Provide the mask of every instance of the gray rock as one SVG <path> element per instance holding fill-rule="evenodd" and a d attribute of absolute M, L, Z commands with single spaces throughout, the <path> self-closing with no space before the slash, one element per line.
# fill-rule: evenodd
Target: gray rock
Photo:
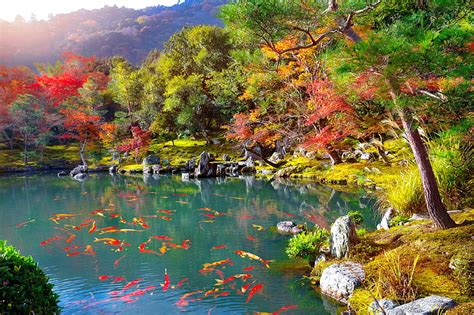
<path fill-rule="evenodd" d="M 230 161 L 231 159 L 229 155 L 227 154 L 223 154 L 221 158 L 223 161 Z"/>
<path fill-rule="evenodd" d="M 88 167 L 84 165 L 80 165 L 74 168 L 74 169 L 70 171 L 70 176 L 73 177 L 78 174 L 85 173 L 87 173 L 88 169 Z"/>
<path fill-rule="evenodd" d="M 159 174 L 162 169 L 161 165 L 153 165 L 152 168 L 153 174 Z"/>
<path fill-rule="evenodd" d="M 196 178 L 201 177 L 211 177 L 215 175 L 213 168 L 210 162 L 211 162 L 211 157 L 209 153 L 205 151 L 203 151 L 200 156 L 200 159 L 198 165 L 195 170 L 195 176 Z"/>
<path fill-rule="evenodd" d="M 189 181 L 190 179 L 190 174 L 188 173 L 183 173 L 181 174 L 182 180 L 183 181 Z"/>
<path fill-rule="evenodd" d="M 351 247 L 356 243 L 358 239 L 356 233 L 355 225 L 352 221 L 350 217 L 346 215 L 338 218 L 331 227 L 330 246 L 331 255 L 334 257 L 339 259 L 348 256 Z"/>
<path fill-rule="evenodd" d="M 247 167 L 255 167 L 255 162 L 251 156 L 246 160 L 245 165 Z"/>
<path fill-rule="evenodd" d="M 296 170 L 296 166 L 290 166 L 292 167 L 287 167 L 279 170 L 276 172 L 274 176 L 278 178 L 288 177 Z"/>
<path fill-rule="evenodd" d="M 259 170 L 259 173 L 263 175 L 269 175 L 273 174 L 273 171 L 271 170 L 265 169 L 261 169 L 263 170 Z"/>
<path fill-rule="evenodd" d="M 211 139 L 211 143 L 214 145 L 220 145 L 222 143 L 221 140 L 217 139 Z"/>
<path fill-rule="evenodd" d="M 278 163 L 283 159 L 283 155 L 282 154 L 278 152 L 274 152 L 268 160 L 273 163 L 277 164 Z"/>
<path fill-rule="evenodd" d="M 388 311 L 386 315 L 403 315 L 407 314 L 414 315 L 424 315 L 439 314 L 455 306 L 455 301 L 449 298 L 435 295 L 432 295 L 427 297 L 410 302 L 394 308 Z"/>
<path fill-rule="evenodd" d="M 390 221 L 392 217 L 393 213 L 393 207 L 392 209 L 391 207 L 387 209 L 384 215 L 381 220 L 380 224 L 377 227 L 377 229 L 380 229 L 389 230 L 390 228 Z M 380 228 L 379 227 L 380 225 Z"/>
<path fill-rule="evenodd" d="M 115 163 L 113 166 L 112 164 L 109 168 L 109 172 L 110 174 L 114 174 L 117 173 L 118 169 L 118 167 Z"/>
<path fill-rule="evenodd" d="M 143 166 L 143 173 L 146 174 L 151 174 L 152 172 L 152 168 L 151 166 L 146 164 L 146 165 Z"/>
<path fill-rule="evenodd" d="M 365 273 L 361 264 L 350 262 L 346 262 L 339 264 L 334 264 L 324 269 L 320 279 L 320 288 L 322 293 L 331 297 L 343 303 L 347 303 L 347 301 L 357 287 L 360 286 L 365 277 Z"/>
<path fill-rule="evenodd" d="M 410 217 L 409 221 L 428 220 L 430 220 L 430 218 L 428 216 L 420 214 L 414 213 L 416 214 L 414 214 Z"/>
<path fill-rule="evenodd" d="M 67 176 L 67 175 L 66 171 L 61 171 L 57 173 L 57 177 L 62 177 Z"/>
<path fill-rule="evenodd" d="M 302 232 L 304 231 L 300 228 L 298 228 L 297 224 L 291 221 L 282 221 L 277 224 L 277 231 L 282 234 L 292 234 L 294 235 Z"/>
<path fill-rule="evenodd" d="M 190 171 L 194 171 L 194 170 L 196 166 L 196 160 L 197 159 L 193 158 L 187 162 L 185 166 L 186 170 Z"/>
<path fill-rule="evenodd" d="M 369 315 L 370 314 L 377 315 L 385 315 L 388 311 L 400 305 L 396 302 L 392 300 L 385 299 L 381 299 L 371 303 L 368 308 Z"/>
<path fill-rule="evenodd" d="M 73 176 L 74 181 L 75 180 L 79 181 L 83 181 L 89 176 L 85 173 L 79 173 Z"/>
<path fill-rule="evenodd" d="M 371 153 L 362 153 L 360 156 L 360 160 L 371 161 L 369 160 L 374 160 L 374 155 Z"/>
<path fill-rule="evenodd" d="M 154 155 L 149 155 L 143 159 L 142 164 L 143 165 L 153 165 L 160 164 L 160 158 L 158 156 Z"/>
<path fill-rule="evenodd" d="M 226 173 L 226 166 L 224 164 L 220 164 L 218 165 L 217 166 L 216 171 L 216 175 L 219 176 L 224 176 Z"/>

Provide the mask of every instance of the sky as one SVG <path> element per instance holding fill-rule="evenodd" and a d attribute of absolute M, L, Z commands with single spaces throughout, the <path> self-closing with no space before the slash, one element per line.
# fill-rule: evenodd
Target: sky
<path fill-rule="evenodd" d="M 163 5 L 171 5 L 176 4 L 179 0 L 0 0 L 0 19 L 12 22 L 17 15 L 21 15 L 28 21 L 34 13 L 38 19 L 47 19 L 49 14 L 67 13 L 81 9 L 94 9 L 101 8 L 106 5 L 112 6 L 116 5 L 120 7 L 124 6 L 130 8 L 138 9 L 150 6 Z"/>

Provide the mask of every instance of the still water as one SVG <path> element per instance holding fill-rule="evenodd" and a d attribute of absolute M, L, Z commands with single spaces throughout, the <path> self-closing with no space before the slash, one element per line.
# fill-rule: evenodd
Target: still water
<path fill-rule="evenodd" d="M 175 314 L 185 312 L 196 314 L 253 314 L 259 312 L 274 312 L 284 306 L 296 306 L 283 314 L 335 314 L 337 306 L 323 298 L 302 278 L 304 270 L 292 268 L 284 252 L 288 237 L 276 234 L 274 227 L 278 221 L 287 220 L 328 228 L 337 217 L 353 210 L 361 210 L 365 220 L 364 227 L 373 228 L 375 221 L 373 210 L 374 201 L 367 192 L 342 192 L 316 184 L 259 180 L 252 177 L 204 180 L 183 182 L 179 176 L 139 177 L 124 177 L 94 174 L 82 183 L 66 178 L 58 178 L 53 174 L 41 174 L 27 177 L 11 176 L 0 178 L 0 239 L 5 239 L 26 255 L 32 255 L 49 277 L 59 295 L 63 313 L 112 314 Z M 268 262 L 269 268 L 261 261 L 236 254 L 239 250 L 253 254 Z M 260 284 L 262 288 L 249 298 L 252 288 Z M 205 263 L 220 262 L 206 268 Z M 165 280 L 165 269 L 169 277 L 169 285 Z M 215 279 L 228 281 L 219 285 Z M 247 274 L 234 278 L 227 279 L 237 274 Z"/>

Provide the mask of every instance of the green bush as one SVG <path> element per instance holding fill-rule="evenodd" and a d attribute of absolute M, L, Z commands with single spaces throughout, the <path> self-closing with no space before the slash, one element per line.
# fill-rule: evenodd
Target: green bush
<path fill-rule="evenodd" d="M 35 262 L 31 256 L 26 257 L 21 255 L 14 247 L 6 245 L 6 241 L 0 241 L 0 313 L 13 314 L 27 314 L 31 313 L 46 314 L 50 314 L 59 313 L 58 302 L 58 295 L 52 291 L 53 285 L 48 283 L 48 278 Z"/>
<path fill-rule="evenodd" d="M 294 236 L 290 239 L 287 247 L 286 252 L 289 258 L 294 258 L 299 257 L 303 258 L 308 259 L 310 263 L 315 260 L 321 246 L 328 240 L 329 236 L 329 232 L 325 229 L 316 228 L 314 231 L 303 232 Z"/>
<path fill-rule="evenodd" d="M 351 218 L 352 222 L 356 225 L 360 225 L 364 222 L 363 217 L 360 211 L 349 211 L 347 215 Z"/>

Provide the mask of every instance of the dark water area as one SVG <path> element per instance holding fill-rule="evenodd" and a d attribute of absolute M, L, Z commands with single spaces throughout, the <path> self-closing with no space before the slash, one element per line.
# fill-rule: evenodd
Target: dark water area
<path fill-rule="evenodd" d="M 366 191 L 343 192 L 313 183 L 259 180 L 252 177 L 182 181 L 180 176 L 128 177 L 94 174 L 82 183 L 66 178 L 57 178 L 55 174 L 40 174 L 30 176 L 9 176 L 0 178 L 0 239 L 5 239 L 26 255 L 32 255 L 49 277 L 59 295 L 63 313 L 120 314 L 175 314 L 183 312 L 198 314 L 253 314 L 257 312 L 274 312 L 286 305 L 298 305 L 295 309 L 288 310 L 284 314 L 335 314 L 337 306 L 319 295 L 303 277 L 304 273 L 301 269 L 288 268 L 291 264 L 284 251 L 289 237 L 278 235 L 274 228 L 279 221 L 286 220 L 329 228 L 336 218 L 353 210 L 360 210 L 365 218 L 364 228 L 373 229 L 377 220 L 373 210 L 375 199 Z M 265 267 L 265 262 L 234 252 L 239 250 L 253 254 L 268 262 L 269 268 Z M 263 289 L 247 301 L 250 289 L 260 284 Z M 220 285 L 217 280 L 227 279 L 234 275 L 240 275 Z M 204 263 L 220 262 L 206 269 Z M 165 269 L 171 284 L 165 284 Z"/>

